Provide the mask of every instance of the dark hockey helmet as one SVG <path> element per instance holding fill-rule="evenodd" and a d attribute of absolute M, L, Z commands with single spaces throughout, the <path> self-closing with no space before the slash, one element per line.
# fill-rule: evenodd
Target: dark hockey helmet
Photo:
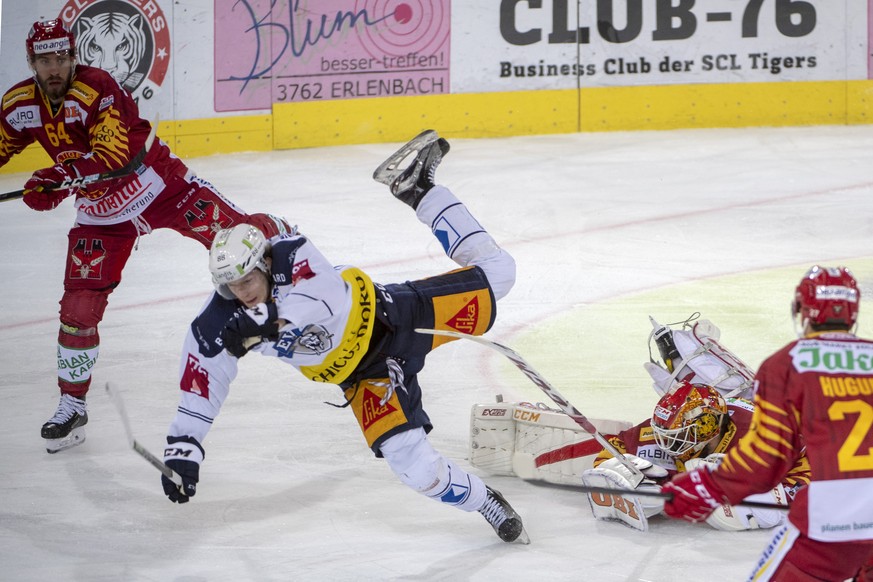
<path fill-rule="evenodd" d="M 28 58 L 31 62 L 38 54 L 67 52 L 72 59 L 76 57 L 75 38 L 60 19 L 45 21 L 38 21 L 34 23 L 26 39 L 26 47 Z"/>
<path fill-rule="evenodd" d="M 725 401 L 718 391 L 706 384 L 692 384 L 682 380 L 673 390 L 666 393 L 659 401 L 655 407 L 651 421 L 651 425 L 657 445 L 672 457 L 685 461 L 698 455 L 708 443 L 720 436 L 727 409 Z"/>
<path fill-rule="evenodd" d="M 801 329 L 805 329 L 807 322 L 814 327 L 842 328 L 851 329 L 857 321 L 860 293 L 855 279 L 848 269 L 844 267 L 827 268 L 816 265 L 809 269 L 795 289 L 795 298 L 792 304 L 792 315 L 794 320 L 800 324 Z"/>

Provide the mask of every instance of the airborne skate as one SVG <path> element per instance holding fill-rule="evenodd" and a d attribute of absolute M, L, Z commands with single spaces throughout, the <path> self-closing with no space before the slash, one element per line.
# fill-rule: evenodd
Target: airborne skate
<path fill-rule="evenodd" d="M 84 426 L 88 421 L 87 409 L 84 397 L 80 399 L 67 394 L 62 394 L 57 411 L 51 419 L 42 426 L 41 433 L 42 438 L 46 439 L 46 451 L 51 454 L 80 444 L 85 441 L 85 435 Z"/>
<path fill-rule="evenodd" d="M 500 493 L 489 486 L 486 486 L 488 496 L 484 505 L 478 510 L 492 526 L 500 539 L 506 542 L 516 542 L 529 545 L 530 540 L 520 517 Z"/>
<path fill-rule="evenodd" d="M 434 176 L 437 167 L 450 149 L 449 143 L 432 130 L 425 130 L 402 147 L 378 167 L 373 176 L 376 181 L 388 185 L 392 194 L 415 210 L 423 196 L 434 186 Z M 400 165 L 414 152 L 416 156 L 406 168 Z"/>

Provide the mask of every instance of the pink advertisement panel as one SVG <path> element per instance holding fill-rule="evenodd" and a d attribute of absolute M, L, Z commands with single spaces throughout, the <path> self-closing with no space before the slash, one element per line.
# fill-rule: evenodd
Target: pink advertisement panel
<path fill-rule="evenodd" d="M 215 111 L 236 111 L 269 109 L 273 103 L 450 93 L 450 0 L 215 0 Z"/>

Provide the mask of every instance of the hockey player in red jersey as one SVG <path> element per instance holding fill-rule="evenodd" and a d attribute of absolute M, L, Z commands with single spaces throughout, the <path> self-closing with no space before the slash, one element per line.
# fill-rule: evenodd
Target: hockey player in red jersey
<path fill-rule="evenodd" d="M 82 443 L 88 418 L 85 399 L 100 346 L 98 328 L 112 291 L 119 285 L 124 267 L 139 237 L 159 228 L 170 228 L 208 248 L 218 230 L 243 222 L 255 224 L 271 237 L 285 228 L 283 222 L 266 215 L 248 215 L 220 195 L 210 183 L 196 177 L 159 139 L 153 142 L 141 164 L 127 175 L 73 189 L 54 189 L 57 184 L 125 168 L 143 148 L 152 129 L 148 121 L 141 118 L 134 99 L 104 70 L 77 64 L 75 38 L 60 20 L 35 22 L 26 39 L 27 59 L 34 76 L 15 85 L 4 94 L 0 112 L 0 167 L 33 142 L 39 143 L 55 164 L 35 172 L 24 186 L 23 203 L 38 211 L 55 209 L 67 196 L 75 195 L 76 221 L 69 233 L 57 350 L 60 401 L 56 412 L 40 430 L 49 454 Z"/>
<path fill-rule="evenodd" d="M 728 448 L 747 432 L 751 423 L 753 403 L 745 399 L 734 397 L 725 398 L 711 386 L 681 380 L 660 398 L 650 419 L 609 438 L 610 442 L 648 477 L 634 488 L 629 470 L 604 449 L 594 461 L 594 468 L 583 473 L 582 478 L 586 485 L 625 489 L 657 490 L 659 482 L 670 476 L 701 466 L 718 466 Z M 595 518 L 620 521 L 637 529 L 648 530 L 648 518 L 662 512 L 663 500 L 640 496 L 588 493 L 589 502 Z M 713 528 L 728 531 L 735 531 L 773 527 L 784 522 L 784 512 L 780 510 L 731 506 L 726 504 L 718 507 L 706 521 Z M 754 500 L 785 505 L 794 495 L 796 490 L 809 482 L 809 469 L 807 459 L 801 455 L 784 479 L 763 495 Z"/>
<path fill-rule="evenodd" d="M 434 171 L 449 149 L 449 143 L 429 129 L 412 140 L 378 168 L 373 178 L 389 185 L 393 195 L 413 208 L 419 220 L 430 228 L 447 254 L 460 268 L 425 279 L 381 286 L 357 267 L 332 265 L 303 234 L 279 235 L 268 240 L 257 228 L 241 225 L 219 232 L 210 251 L 210 269 L 217 289 L 188 330 L 180 370 L 180 404 L 168 434 L 164 462 L 182 477 L 181 488 L 162 476 L 163 490 L 173 502 L 185 503 L 196 493 L 204 439 L 228 394 L 238 369 L 238 360 L 251 350 L 292 365 L 310 380 L 340 386 L 344 404 L 352 412 L 369 448 L 385 461 L 403 483 L 424 496 L 467 512 L 480 512 L 504 542 L 528 542 L 521 519 L 501 494 L 435 450 L 426 436 L 433 426 L 422 405 L 422 390 L 418 378 L 428 353 L 450 339 L 414 332 L 416 328 L 434 328 L 483 335 L 496 319 L 496 301 L 507 294 L 515 282 L 515 263 L 448 188 L 434 183 Z M 408 167 L 401 163 L 415 154 Z"/>
<path fill-rule="evenodd" d="M 873 341 L 861 339 L 853 335 L 861 296 L 855 279 L 847 269 L 812 267 L 796 287 L 792 310 L 801 336 L 764 361 L 756 375 L 755 411 L 750 431 L 730 448 L 722 464 L 715 471 L 705 467 L 676 476 L 662 488 L 673 497 L 665 503 L 665 514 L 694 522 L 704 520 L 722 503 L 737 503 L 750 494 L 766 491 L 781 481 L 805 449 L 811 469 L 811 483 L 797 492 L 786 524 L 778 529 L 755 566 L 750 579 L 792 582 L 817 581 L 841 581 L 860 574 L 861 568 L 873 559 L 873 369 Z"/>

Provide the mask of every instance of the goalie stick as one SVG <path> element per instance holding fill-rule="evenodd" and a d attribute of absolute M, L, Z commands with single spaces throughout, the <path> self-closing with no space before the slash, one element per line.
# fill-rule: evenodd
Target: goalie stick
<path fill-rule="evenodd" d="M 129 444 L 133 450 L 161 472 L 166 478 L 170 480 L 178 486 L 180 492 L 184 494 L 181 476 L 163 463 L 163 461 L 157 457 L 143 446 L 134 438 L 125 406 L 120 394 L 107 382 L 105 386 L 106 391 L 110 399 L 115 406 L 121 418 Z"/>
<path fill-rule="evenodd" d="M 471 340 L 491 348 L 505 356 L 536 385 L 559 406 L 562 411 L 581 427 L 584 431 L 593 436 L 598 443 L 631 472 L 632 478 L 630 482 L 633 486 L 637 486 L 644 478 L 643 473 L 609 442 L 583 414 L 565 398 L 542 376 L 527 363 L 517 352 L 506 346 L 479 336 L 475 336 L 454 331 L 417 328 L 414 330 L 419 333 L 444 336 Z"/>
<path fill-rule="evenodd" d="M 582 485 L 580 486 L 574 486 L 574 488 L 586 493 L 613 494 L 625 495 L 631 497 L 646 497 L 661 498 L 667 500 L 672 500 L 673 496 L 671 493 L 667 493 L 660 491 L 612 488 Z M 756 508 L 787 511 L 791 508 L 787 505 L 782 505 L 773 503 L 752 501 L 743 501 L 734 505 Z"/>
<path fill-rule="evenodd" d="M 50 184 L 43 187 L 43 191 L 54 191 L 74 188 L 128 175 L 138 169 L 146 156 L 155 139 L 159 117 L 152 124 L 151 130 L 142 149 L 123 167 L 103 173 L 93 174 L 72 179 L 67 179 L 62 182 Z M 14 200 L 22 198 L 25 190 L 20 189 L 0 194 L 0 202 Z"/>

